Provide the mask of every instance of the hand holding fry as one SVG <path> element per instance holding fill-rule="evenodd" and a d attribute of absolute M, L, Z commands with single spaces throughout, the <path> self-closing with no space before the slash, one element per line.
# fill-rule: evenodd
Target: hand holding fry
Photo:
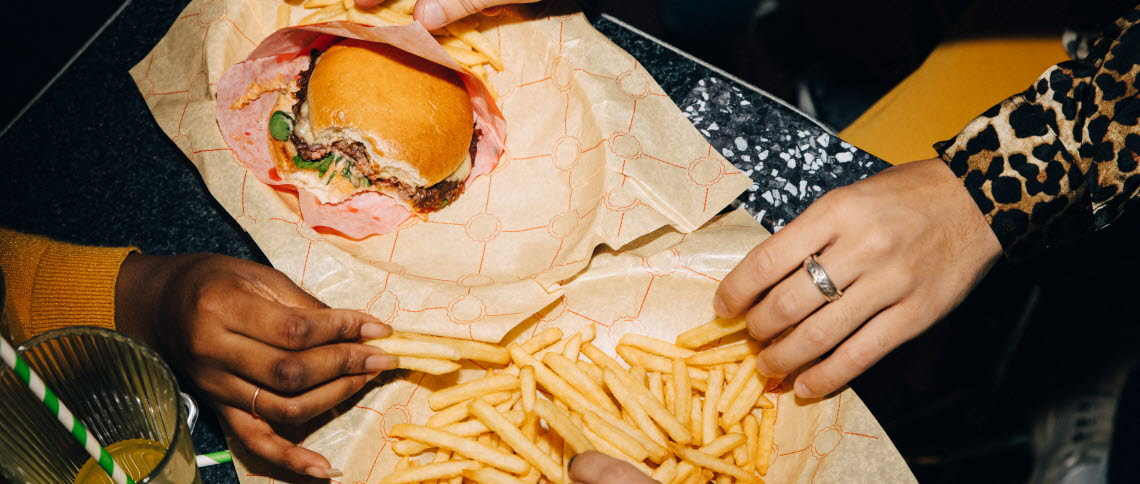
<path fill-rule="evenodd" d="M 158 349 L 171 363 L 209 398 L 238 439 L 257 456 L 298 473 L 327 478 L 335 473 L 325 458 L 278 436 L 273 427 L 278 424 L 292 425 L 305 422 L 355 393 L 380 372 L 395 367 L 395 359 L 380 349 L 360 343 L 360 338 L 385 338 L 392 330 L 372 317 L 355 311 L 328 308 L 275 269 L 247 261 L 217 255 L 145 256 L 136 254 L 127 258 L 121 269 L 116 311 L 120 329 Z"/>

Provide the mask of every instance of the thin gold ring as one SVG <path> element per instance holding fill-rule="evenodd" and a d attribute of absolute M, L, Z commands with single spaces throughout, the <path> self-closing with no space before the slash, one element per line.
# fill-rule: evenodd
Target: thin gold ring
<path fill-rule="evenodd" d="M 257 411 L 257 399 L 261 390 L 261 387 L 257 387 L 252 397 L 251 406 L 251 414 L 256 418 L 260 419 L 260 416 Z"/>

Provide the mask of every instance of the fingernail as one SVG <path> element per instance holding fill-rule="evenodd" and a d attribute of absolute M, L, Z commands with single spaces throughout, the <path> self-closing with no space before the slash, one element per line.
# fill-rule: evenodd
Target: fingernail
<path fill-rule="evenodd" d="M 778 376 L 768 368 L 764 362 L 762 358 L 757 358 L 756 367 L 759 374 L 767 378 L 773 378 Z"/>
<path fill-rule="evenodd" d="M 305 469 L 306 474 L 318 478 L 325 479 L 342 476 L 344 474 L 341 470 L 329 468 L 324 468 L 313 466 Z"/>
<path fill-rule="evenodd" d="M 420 20 L 426 29 L 432 30 L 443 26 L 446 21 L 442 9 L 436 1 L 428 1 L 423 9 L 423 15 Z"/>
<path fill-rule="evenodd" d="M 576 454 L 572 456 L 571 456 L 569 460 L 567 462 L 567 469 L 571 469 L 574 461 L 580 454 Z"/>
<path fill-rule="evenodd" d="M 714 296 L 713 307 L 715 312 L 717 316 L 722 317 L 727 317 L 728 311 L 724 301 L 720 295 Z"/>
<path fill-rule="evenodd" d="M 391 328 L 385 324 L 375 323 L 366 323 L 360 327 L 360 334 L 362 339 L 370 339 L 383 338 L 391 335 Z"/>
<path fill-rule="evenodd" d="M 794 385 L 794 391 L 796 395 L 802 398 L 811 398 L 815 397 L 811 393 L 807 386 L 802 382 L 797 380 Z"/>
<path fill-rule="evenodd" d="M 396 367 L 398 363 L 397 357 L 392 355 L 376 355 L 370 356 L 365 360 L 365 369 L 370 371 L 391 369 Z"/>

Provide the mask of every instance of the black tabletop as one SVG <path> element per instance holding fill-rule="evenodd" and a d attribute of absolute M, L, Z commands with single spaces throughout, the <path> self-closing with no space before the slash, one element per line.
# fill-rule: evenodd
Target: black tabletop
<path fill-rule="evenodd" d="M 131 1 L 1 137 L 8 168 L 0 183 L 6 206 L 0 213 L 0 226 L 86 244 L 135 246 L 150 254 L 213 252 L 268 263 L 251 239 L 209 194 L 193 166 L 156 125 L 128 72 L 161 38 L 186 4 L 181 0 Z M 887 167 L 885 163 L 838 140 L 835 134 L 783 103 L 609 17 L 591 14 L 594 26 L 637 58 L 698 128 L 722 154 L 757 181 L 738 201 L 771 230 L 785 224 L 822 193 Z M 225 449 L 216 418 L 205 408 L 193 438 L 199 453 Z M 205 483 L 237 482 L 232 464 L 203 469 Z"/>

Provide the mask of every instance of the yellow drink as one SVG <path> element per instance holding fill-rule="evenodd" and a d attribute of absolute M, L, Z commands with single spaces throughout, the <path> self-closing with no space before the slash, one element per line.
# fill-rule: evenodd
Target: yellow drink
<path fill-rule="evenodd" d="M 106 449 L 115 462 L 119 464 L 132 479 L 137 482 L 146 477 L 162 460 L 168 449 L 163 444 L 147 439 L 129 439 L 109 445 Z M 81 469 L 74 484 L 113 484 L 110 478 L 94 459 L 89 459 Z"/>

